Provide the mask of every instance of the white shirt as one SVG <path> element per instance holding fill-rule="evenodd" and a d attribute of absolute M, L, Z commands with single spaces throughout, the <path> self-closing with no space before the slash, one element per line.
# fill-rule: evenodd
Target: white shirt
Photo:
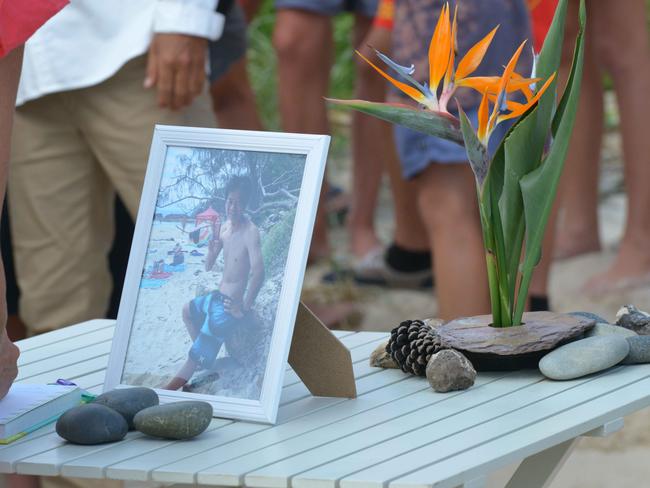
<path fill-rule="evenodd" d="M 95 85 L 113 76 L 125 63 L 147 51 L 154 33 L 181 33 L 216 40 L 223 31 L 224 16 L 215 10 L 219 0 L 70 0 L 72 2 L 40 28 L 26 43 L 21 78 L 17 98 L 18 105 L 51 93 L 71 90 Z"/>

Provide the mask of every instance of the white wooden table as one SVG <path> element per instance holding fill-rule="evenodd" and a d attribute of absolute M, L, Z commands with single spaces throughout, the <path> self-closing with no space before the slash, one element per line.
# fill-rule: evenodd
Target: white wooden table
<path fill-rule="evenodd" d="M 352 353 L 359 397 L 352 400 L 312 397 L 291 370 L 287 370 L 277 426 L 214 419 L 207 432 L 188 442 L 157 440 L 132 431 L 123 442 L 94 446 L 77 446 L 66 443 L 48 426 L 11 445 L 0 447 L 0 472 L 134 480 L 150 480 L 173 484 L 268 487 L 389 487 L 394 488 L 480 486 L 488 473 L 515 462 L 524 460 L 507 487 L 544 487 L 567 456 L 576 437 L 583 435 L 603 435 L 622 427 L 622 417 L 650 404 L 650 365 L 618 367 L 599 375 L 566 382 L 545 381 L 537 372 L 522 372 L 479 374 L 475 385 L 468 391 L 444 394 L 433 393 L 426 380 L 397 371 L 371 368 L 368 363 L 369 354 L 388 334 L 371 332 L 337 334 Z M 115 322 L 98 319 L 20 342 L 20 382 L 50 382 L 64 377 L 93 392 L 100 392 Z"/>

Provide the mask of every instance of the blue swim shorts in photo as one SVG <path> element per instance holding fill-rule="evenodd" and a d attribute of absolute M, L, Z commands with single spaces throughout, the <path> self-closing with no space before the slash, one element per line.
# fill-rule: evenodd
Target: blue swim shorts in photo
<path fill-rule="evenodd" d="M 192 345 L 188 354 L 189 358 L 197 364 L 201 369 L 211 369 L 214 365 L 218 354 L 222 346 L 224 341 L 220 338 L 215 337 L 204 333 L 200 333 Z"/>
<path fill-rule="evenodd" d="M 214 291 L 209 294 L 198 297 L 190 301 L 189 308 L 190 321 L 196 326 L 200 328 L 201 333 L 224 339 L 228 337 L 240 323 L 240 319 L 235 318 L 225 310 L 224 304 L 225 296 L 218 291 Z"/>

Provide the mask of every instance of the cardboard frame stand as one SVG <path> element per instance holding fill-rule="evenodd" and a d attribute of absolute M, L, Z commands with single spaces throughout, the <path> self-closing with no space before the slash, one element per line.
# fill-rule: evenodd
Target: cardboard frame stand
<path fill-rule="evenodd" d="M 350 351 L 341 342 L 304 304 L 300 301 L 296 318 L 288 360 L 290 365 L 311 393 L 315 396 L 349 398 L 356 398 L 356 387 Z"/>

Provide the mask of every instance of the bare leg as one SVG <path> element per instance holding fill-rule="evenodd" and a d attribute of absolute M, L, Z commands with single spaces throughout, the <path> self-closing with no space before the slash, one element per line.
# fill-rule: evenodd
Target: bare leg
<path fill-rule="evenodd" d="M 553 259 L 554 240 L 556 235 L 556 230 L 559 205 L 559 200 L 557 198 L 548 221 L 547 226 L 542 244 L 542 256 L 540 262 L 534 270 L 528 291 L 529 299 L 535 298 L 538 299 L 548 299 L 549 290 L 548 285 L 550 270 Z"/>
<path fill-rule="evenodd" d="M 415 182 L 406 180 L 402 177 L 400 162 L 396 152 L 392 130 L 390 126 L 386 139 L 388 147 L 386 154 L 387 169 L 389 174 L 394 208 L 395 228 L 393 237 L 395 244 L 404 249 L 411 251 L 418 251 L 429 250 L 429 241 L 426 229 L 419 212 L 417 201 L 417 186 Z"/>
<path fill-rule="evenodd" d="M 255 97 L 250 84 L 246 67 L 246 58 L 242 58 L 231 66 L 226 73 L 211 85 L 210 90 L 214 111 L 220 127 L 226 128 L 250 130 L 262 130 L 263 127 L 257 111 Z"/>
<path fill-rule="evenodd" d="M 352 150 L 353 154 L 352 203 L 348 220 L 348 227 L 350 239 L 350 249 L 354 257 L 363 258 L 366 254 L 381 245 L 375 232 L 374 217 L 378 194 L 382 176 L 383 162 L 386 156 L 385 145 L 382 140 L 388 131 L 386 123 L 380 120 L 355 111 L 352 116 Z M 386 82 L 364 61 L 356 58 L 356 75 L 355 98 L 372 101 L 385 101 Z M 367 57 L 372 57 L 368 45 L 377 46 L 373 43 L 377 40 L 377 29 L 371 29 L 372 19 L 358 14 L 355 21 L 354 44 Z"/>
<path fill-rule="evenodd" d="M 650 138 L 647 133 L 646 121 L 650 108 L 650 99 L 645 95 L 650 84 L 650 43 L 646 21 L 646 8 L 643 0 L 629 0 L 624 3 L 598 0 L 590 2 L 591 19 L 594 31 L 598 33 L 595 44 L 598 61 L 611 75 L 614 82 L 620 113 L 623 144 L 625 182 L 628 198 L 628 212 L 624 236 L 614 262 L 606 272 L 592 278 L 585 287 L 589 292 L 601 292 L 615 288 L 638 285 L 650 281 L 650 192 L 647 188 L 650 177 Z"/>
<path fill-rule="evenodd" d="M 247 23 L 250 23 L 254 18 L 257 14 L 262 4 L 263 0 L 242 0 L 239 2 L 244 11 Z"/>
<path fill-rule="evenodd" d="M 185 385 L 189 380 L 192 376 L 198 365 L 195 362 L 188 358 L 184 364 L 176 375 L 163 389 L 170 390 L 177 390 Z"/>
<path fill-rule="evenodd" d="M 528 294 L 537 298 L 548 298 L 548 281 L 553 257 L 567 257 L 599 249 L 597 213 L 598 199 L 598 167 L 601 143 L 603 116 L 602 91 L 601 75 L 595 63 L 591 35 L 594 29 L 588 27 L 582 86 L 576 121 L 570 146 L 553 210 L 549 219 L 542 247 L 542 258 L 533 275 Z M 569 75 L 578 28 L 577 21 L 579 3 L 574 1 L 570 3 L 561 63 L 558 90 L 562 93 Z"/>
<path fill-rule="evenodd" d="M 560 188 L 562 209 L 554 256 L 558 258 L 566 258 L 584 253 L 598 251 L 600 247 L 597 218 L 599 166 L 603 127 L 603 90 L 600 71 L 596 63 L 594 49 L 594 27 L 591 23 L 592 12 L 589 8 L 590 20 L 587 27 L 583 76 L 577 116 Z M 564 86 L 570 70 L 574 44 L 578 26 L 570 25 L 566 30 L 561 70 L 561 86 Z M 567 19 L 577 19 L 578 2 L 570 2 Z"/>
<path fill-rule="evenodd" d="M 176 375 L 163 389 L 172 390 L 177 390 L 187 383 L 196 369 L 197 366 L 195 362 L 188 358 Z M 189 310 L 189 302 L 183 306 L 182 313 L 183 322 L 193 342 L 196 340 L 200 331 L 199 327 L 192 322 Z"/>
<path fill-rule="evenodd" d="M 474 176 L 466 163 L 450 164 L 435 164 L 430 165 L 415 179 L 419 209 L 428 233 L 434 263 L 433 268 L 439 307 L 438 316 L 446 320 L 458 317 L 489 313 L 490 303 L 480 220 L 477 208 Z"/>
<path fill-rule="evenodd" d="M 333 53 L 332 28 L 330 17 L 300 10 L 288 9 L 281 9 L 277 12 L 273 40 L 278 58 L 279 100 L 284 131 L 320 134 L 329 134 L 329 127 L 325 105 L 323 99 L 328 93 L 329 76 Z M 310 251 L 310 259 L 316 259 L 329 256 L 330 249 L 327 239 L 327 222 L 323 203 L 328 184 L 323 184 Z"/>
<path fill-rule="evenodd" d="M 376 119 L 371 119 L 378 123 L 377 136 L 368 145 L 378 148 L 380 161 L 383 161 L 389 176 L 394 207 L 395 224 L 394 239 L 395 244 L 404 249 L 412 251 L 428 250 L 429 243 L 425 227 L 420 217 L 417 204 L 416 193 L 417 187 L 414 182 L 405 180 L 402 176 L 400 163 L 395 144 L 392 125 Z M 392 37 L 391 31 L 381 27 L 373 27 L 358 49 L 368 58 L 372 59 L 374 53 L 371 47 L 383 53 L 390 54 Z M 368 73 L 376 79 L 379 79 L 377 73 L 361 60 L 356 60 L 363 62 L 357 68 L 359 73 L 365 70 L 359 77 L 369 76 Z M 386 85 L 382 80 L 382 94 L 379 101 L 384 101 L 386 97 Z"/>

